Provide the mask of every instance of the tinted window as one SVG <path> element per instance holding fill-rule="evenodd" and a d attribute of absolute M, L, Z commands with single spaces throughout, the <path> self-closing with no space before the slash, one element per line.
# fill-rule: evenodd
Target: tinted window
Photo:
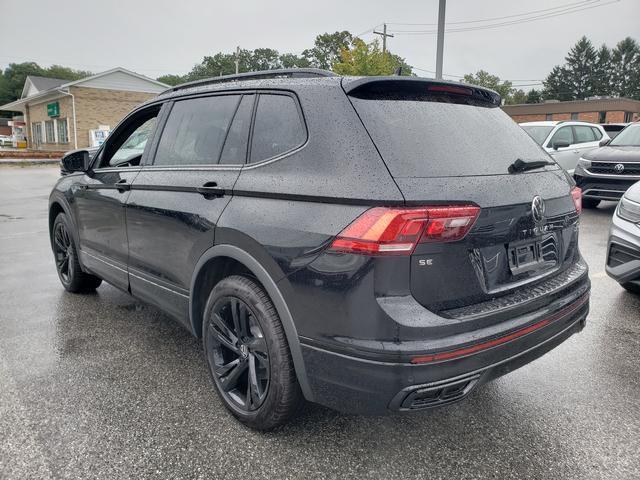
<path fill-rule="evenodd" d="M 262 94 L 259 98 L 257 107 L 252 140 L 251 155 L 251 162 L 256 162 L 277 156 L 301 145 L 306 139 L 305 129 L 295 101 L 292 97 L 284 95 L 266 95 Z"/>
<path fill-rule="evenodd" d="M 245 163 L 253 103 L 254 95 L 245 95 L 242 99 L 229 129 L 220 160 L 220 164 L 241 164 Z"/>
<path fill-rule="evenodd" d="M 559 141 L 568 142 L 570 145 L 575 143 L 574 141 L 572 129 L 570 126 L 560 128 L 556 132 L 547 146 L 552 147 L 554 143 Z"/>
<path fill-rule="evenodd" d="M 162 133 L 155 158 L 154 165 L 190 165 L 217 164 L 228 127 L 230 123 L 239 101 L 239 96 L 235 95 L 209 97 L 178 101 L 174 104 Z"/>
<path fill-rule="evenodd" d="M 575 143 L 584 143 L 591 142 L 595 141 L 595 137 L 592 130 L 590 126 L 574 126 Z"/>
<path fill-rule="evenodd" d="M 393 176 L 400 177 L 416 177 L 507 174 L 509 165 L 519 158 L 523 160 L 549 160 L 547 156 L 526 132 L 500 109 L 458 104 L 417 100 L 363 99 L 352 97 L 352 101 Z"/>

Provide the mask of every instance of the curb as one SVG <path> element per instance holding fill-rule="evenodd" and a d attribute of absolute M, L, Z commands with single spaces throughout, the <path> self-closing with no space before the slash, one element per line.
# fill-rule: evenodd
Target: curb
<path fill-rule="evenodd" d="M 12 166 L 22 166 L 45 165 L 56 165 L 60 163 L 60 159 L 23 159 L 22 158 L 16 159 L 10 159 L 0 158 L 0 165 L 3 166 L 9 165 Z"/>

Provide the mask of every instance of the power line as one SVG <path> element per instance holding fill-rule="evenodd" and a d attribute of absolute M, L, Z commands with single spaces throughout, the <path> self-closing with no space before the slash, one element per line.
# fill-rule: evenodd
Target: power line
<path fill-rule="evenodd" d="M 588 6 L 584 6 L 581 8 L 572 8 L 562 12 L 556 12 L 510 21 L 472 27 L 456 28 L 446 30 L 447 33 L 466 32 L 491 29 L 520 24 L 556 17 L 600 7 L 619 2 L 621 0 L 610 0 L 610 1 L 593 5 Z M 436 34 L 438 30 L 394 30 L 393 33 L 399 35 L 423 35 Z"/>
<path fill-rule="evenodd" d="M 511 15 L 481 19 L 452 22 L 446 22 L 446 25 L 457 25 L 475 23 L 480 23 L 524 16 L 556 10 L 562 9 L 571 6 L 578 6 L 587 4 L 600 2 L 602 0 L 580 0 L 582 1 L 566 4 L 565 4 L 554 7 L 515 14 Z M 398 23 L 388 22 L 388 25 L 417 26 L 436 26 L 438 23 Z"/>

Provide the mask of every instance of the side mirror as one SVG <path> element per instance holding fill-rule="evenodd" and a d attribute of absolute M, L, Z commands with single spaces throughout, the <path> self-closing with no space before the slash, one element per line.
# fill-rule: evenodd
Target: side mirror
<path fill-rule="evenodd" d="M 74 172 L 87 172 L 90 168 L 90 164 L 91 158 L 89 152 L 86 150 L 73 150 L 64 155 L 61 160 L 61 173 L 66 174 Z"/>
<path fill-rule="evenodd" d="M 608 145 L 611 141 L 611 139 L 604 139 L 599 142 L 599 146 L 602 147 Z"/>
<path fill-rule="evenodd" d="M 554 141 L 552 146 L 554 150 L 557 150 L 561 148 L 565 148 L 570 146 L 570 143 L 564 140 L 556 140 L 558 141 Z"/>

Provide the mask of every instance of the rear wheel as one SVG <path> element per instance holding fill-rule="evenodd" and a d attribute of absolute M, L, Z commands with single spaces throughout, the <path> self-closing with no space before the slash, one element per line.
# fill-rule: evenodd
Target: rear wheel
<path fill-rule="evenodd" d="M 303 399 L 296 377 L 292 359 L 280 319 L 268 295 L 254 280 L 243 276 L 231 276 L 218 283 L 211 292 L 205 309 L 203 321 L 203 344 L 206 361 L 217 392 L 225 405 L 237 419 L 249 427 L 261 430 L 269 430 L 284 424 L 298 409 Z"/>
<path fill-rule="evenodd" d="M 595 209 L 600 204 L 601 200 L 597 199 L 589 198 L 582 197 L 582 205 L 584 208 L 591 209 Z"/>
<path fill-rule="evenodd" d="M 54 222 L 52 236 L 52 244 L 57 272 L 60 280 L 65 289 L 70 292 L 77 293 L 83 293 L 95 291 L 101 283 L 101 279 L 93 275 L 83 272 L 79 263 L 77 251 L 73 238 L 71 226 L 69 221 L 64 213 L 59 213 Z"/>

